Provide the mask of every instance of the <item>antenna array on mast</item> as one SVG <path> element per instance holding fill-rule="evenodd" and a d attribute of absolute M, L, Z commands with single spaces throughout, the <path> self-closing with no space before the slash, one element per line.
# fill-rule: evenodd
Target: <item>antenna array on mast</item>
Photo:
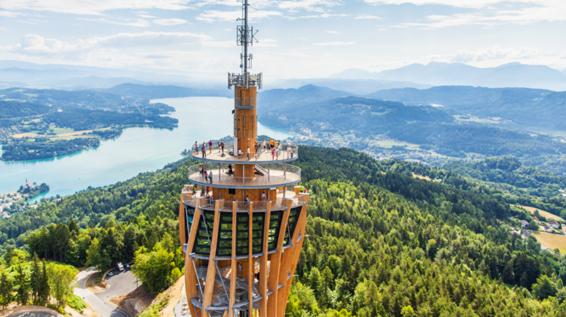
<path fill-rule="evenodd" d="M 237 20 L 241 23 L 237 28 L 237 44 L 242 47 L 242 51 L 240 55 L 241 63 L 240 61 L 241 74 L 229 73 L 228 76 L 228 87 L 237 86 L 241 86 L 247 88 L 251 86 L 258 86 L 261 90 L 262 82 L 262 74 L 250 74 L 249 71 L 252 67 L 253 56 L 250 52 L 250 48 L 256 41 L 256 35 L 258 31 L 249 25 L 249 5 L 248 0 L 242 0 L 242 17 Z"/>

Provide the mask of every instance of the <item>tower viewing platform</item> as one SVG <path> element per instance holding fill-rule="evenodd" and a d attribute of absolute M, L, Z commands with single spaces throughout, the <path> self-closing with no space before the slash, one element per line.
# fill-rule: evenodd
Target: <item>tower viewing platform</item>
<path fill-rule="evenodd" d="M 299 158 L 299 149 L 296 144 L 283 142 L 276 142 L 272 145 L 268 142 L 265 143 L 257 141 L 259 146 L 254 155 L 247 155 L 247 149 L 241 150 L 235 149 L 234 144 L 226 144 L 222 147 L 217 144 L 211 149 L 207 147 L 204 154 L 199 146 L 195 147 L 191 153 L 192 159 L 213 163 L 249 164 L 262 164 L 278 162 L 283 163 L 289 163 L 295 161 Z"/>
<path fill-rule="evenodd" d="M 301 178 L 301 168 L 289 164 L 299 158 L 299 150 L 296 144 L 271 139 L 259 140 L 257 133 L 257 92 L 262 86 L 262 74 L 250 74 L 252 58 L 249 50 L 254 42 L 256 32 L 248 23 L 248 0 L 243 0 L 237 42 L 242 47 L 241 60 L 241 73 L 228 75 L 228 86 L 234 89 L 234 108 L 232 112 L 234 125 L 233 141 L 226 144 L 222 141 L 201 143 L 195 142 L 191 156 L 199 163 L 189 167 L 187 173 L 188 183 L 181 192 L 178 217 L 179 223 L 179 239 L 185 254 L 185 287 L 190 313 L 194 317 L 284 317 L 288 297 L 305 236 L 309 195 L 306 189 L 299 185 Z"/>

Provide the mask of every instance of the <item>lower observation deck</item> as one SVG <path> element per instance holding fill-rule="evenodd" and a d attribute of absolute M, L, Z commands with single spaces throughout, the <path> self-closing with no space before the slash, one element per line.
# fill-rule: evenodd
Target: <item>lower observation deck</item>
<path fill-rule="evenodd" d="M 251 207 L 255 213 L 261 212 L 263 213 L 267 211 L 267 205 L 271 202 L 271 211 L 277 211 L 284 210 L 288 208 L 293 208 L 301 206 L 307 203 L 309 199 L 309 193 L 296 192 L 288 190 L 278 190 L 276 199 L 271 201 L 251 201 L 250 202 L 225 200 L 223 204 L 219 207 L 221 212 L 230 212 L 233 210 L 235 202 L 237 212 L 242 213 L 248 213 Z M 199 208 L 202 210 L 214 211 L 215 207 L 215 200 L 211 198 L 211 193 L 205 194 L 200 190 L 192 190 L 190 185 L 184 188 L 182 192 L 182 200 L 185 205 L 194 209 Z"/>
<path fill-rule="evenodd" d="M 246 189 L 259 189 L 285 187 L 296 185 L 301 181 L 301 169 L 295 166 L 285 164 L 281 164 L 273 167 L 251 166 L 247 168 L 254 168 L 254 177 L 245 177 L 236 175 L 234 171 L 230 172 L 230 168 L 222 167 L 208 169 L 204 169 L 204 165 L 195 165 L 188 168 L 188 176 L 189 182 L 195 185 L 208 187 L 221 188 Z M 212 172 L 212 177 L 209 176 Z"/>

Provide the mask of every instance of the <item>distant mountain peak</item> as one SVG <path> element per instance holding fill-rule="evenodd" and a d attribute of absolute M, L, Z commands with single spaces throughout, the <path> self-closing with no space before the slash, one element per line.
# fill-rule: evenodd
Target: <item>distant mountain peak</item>
<path fill-rule="evenodd" d="M 375 73 L 368 71 L 356 69 L 349 69 L 335 76 L 348 79 L 353 77 L 396 82 L 409 82 L 435 86 L 442 85 L 457 85 L 480 86 L 494 88 L 515 87 L 534 88 L 556 90 L 566 90 L 566 73 L 544 65 L 534 65 L 515 62 L 500 65 L 496 67 L 477 67 L 462 63 L 451 63 L 434 61 L 427 64 L 412 63 L 395 69 L 390 69 Z"/>

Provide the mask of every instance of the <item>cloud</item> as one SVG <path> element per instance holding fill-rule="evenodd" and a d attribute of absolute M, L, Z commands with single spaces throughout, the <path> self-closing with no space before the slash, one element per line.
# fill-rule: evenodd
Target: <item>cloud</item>
<path fill-rule="evenodd" d="M 196 42 L 200 44 L 211 39 L 206 35 L 188 32 L 140 32 L 138 33 L 119 33 L 107 36 L 95 37 L 80 39 L 73 41 L 68 41 L 52 38 L 48 38 L 35 34 L 28 34 L 23 41 L 17 44 L 14 48 L 23 53 L 42 54 L 59 54 L 74 53 L 82 51 L 86 51 L 98 48 L 121 48 L 144 47 L 153 47 L 171 45 L 176 45 Z"/>
<path fill-rule="evenodd" d="M 561 22 L 566 21 L 566 1 L 558 0 L 550 0 L 530 1 L 525 0 L 521 1 L 505 2 L 504 6 L 490 6 L 483 8 L 474 10 L 464 13 L 428 15 L 422 20 L 402 23 L 394 27 L 407 28 L 414 27 L 428 29 L 433 29 L 454 27 L 470 25 L 485 26 L 493 26 L 503 24 L 527 24 L 543 22 Z M 495 4 L 504 2 L 495 0 L 491 1 L 479 1 L 477 5 L 481 7 L 482 2 L 485 5 L 489 3 Z M 461 2 L 462 6 L 468 3 L 465 1 Z M 460 1 L 455 1 L 455 4 L 460 3 Z"/>
<path fill-rule="evenodd" d="M 167 19 L 157 19 L 153 20 L 154 23 L 159 25 L 166 26 L 173 26 L 182 25 L 187 23 L 187 20 L 178 18 L 169 18 Z"/>
<path fill-rule="evenodd" d="M 350 41 L 332 41 L 330 42 L 316 42 L 312 44 L 315 46 L 336 47 L 341 46 L 351 46 L 356 44 L 356 42 Z"/>
<path fill-rule="evenodd" d="M 277 6 L 282 9 L 287 10 L 299 10 L 312 11 L 323 12 L 328 8 L 337 6 L 342 4 L 342 1 L 338 0 L 285 0 L 277 2 Z"/>
<path fill-rule="evenodd" d="M 493 67 L 512 62 L 518 62 L 526 64 L 541 65 L 547 65 L 559 68 L 564 67 L 566 60 L 566 55 L 561 52 L 541 51 L 542 50 L 525 47 L 508 48 L 494 47 L 490 47 L 471 50 L 459 51 L 453 54 L 430 56 L 429 61 L 457 63 L 462 63 L 484 67 Z"/>
<path fill-rule="evenodd" d="M 232 22 L 236 20 L 241 17 L 241 10 L 224 11 L 214 10 L 208 10 L 203 12 L 197 16 L 197 20 L 208 22 L 221 21 L 228 21 Z M 278 16 L 282 16 L 282 13 L 278 11 L 264 10 L 253 10 L 250 14 L 251 19 L 259 19 Z"/>
<path fill-rule="evenodd" d="M 146 9 L 179 10 L 188 9 L 187 0 L 86 0 L 82 1 L 72 0 L 4 0 L 0 5 L 2 10 L 21 11 L 43 11 L 73 14 L 88 15 L 98 15 L 107 11 L 123 9 L 137 10 Z"/>
<path fill-rule="evenodd" d="M 375 15 L 357 15 L 359 16 L 355 16 L 354 19 L 359 20 L 379 20 L 383 19 L 379 16 Z"/>
<path fill-rule="evenodd" d="M 532 0 L 364 0 L 365 3 L 372 5 L 400 5 L 404 4 L 425 5 L 443 5 L 455 7 L 470 8 L 480 8 L 496 4 L 507 2 L 511 2 L 532 3 L 536 1 Z"/>

